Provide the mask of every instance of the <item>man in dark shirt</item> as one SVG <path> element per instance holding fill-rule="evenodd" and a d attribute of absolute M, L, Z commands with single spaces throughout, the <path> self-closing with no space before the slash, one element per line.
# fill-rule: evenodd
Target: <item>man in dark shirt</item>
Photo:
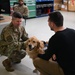
<path fill-rule="evenodd" d="M 45 54 L 42 54 L 40 53 L 37 58 L 36 57 L 33 63 L 34 65 L 41 74 L 42 75 L 75 75 L 75 30 L 68 28 L 64 28 L 63 25 L 63 16 L 60 12 L 56 11 L 57 12 L 53 12 L 49 14 L 48 23 L 49 26 L 51 30 L 52 30 L 56 33 L 49 39 L 48 47 L 46 51 L 45 49 Z M 53 59 L 51 62 L 50 58 L 54 58 Z"/>

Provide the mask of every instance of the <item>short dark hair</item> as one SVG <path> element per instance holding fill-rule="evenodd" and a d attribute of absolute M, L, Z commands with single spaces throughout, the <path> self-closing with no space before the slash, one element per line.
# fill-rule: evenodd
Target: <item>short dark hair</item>
<path fill-rule="evenodd" d="M 12 17 L 13 18 L 23 18 L 23 17 L 20 12 L 13 12 Z"/>
<path fill-rule="evenodd" d="M 49 14 L 49 20 L 53 22 L 54 22 L 57 27 L 63 26 L 63 16 L 59 11 L 55 11 L 50 13 Z"/>

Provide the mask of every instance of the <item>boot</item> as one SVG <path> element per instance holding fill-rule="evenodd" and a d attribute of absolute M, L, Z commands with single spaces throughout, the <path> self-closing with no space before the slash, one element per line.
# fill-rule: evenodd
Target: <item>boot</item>
<path fill-rule="evenodd" d="M 11 61 L 9 59 L 5 59 L 2 63 L 5 68 L 8 72 L 11 72 L 15 70 L 12 68 Z"/>
<path fill-rule="evenodd" d="M 13 64 L 17 64 L 21 63 L 21 60 L 13 62 Z"/>

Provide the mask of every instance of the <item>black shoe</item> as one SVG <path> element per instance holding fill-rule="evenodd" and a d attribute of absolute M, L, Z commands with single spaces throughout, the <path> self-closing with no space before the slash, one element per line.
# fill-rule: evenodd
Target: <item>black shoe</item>
<path fill-rule="evenodd" d="M 10 61 L 7 59 L 2 62 L 2 63 L 5 68 L 8 72 L 13 72 L 14 70 L 11 65 Z"/>

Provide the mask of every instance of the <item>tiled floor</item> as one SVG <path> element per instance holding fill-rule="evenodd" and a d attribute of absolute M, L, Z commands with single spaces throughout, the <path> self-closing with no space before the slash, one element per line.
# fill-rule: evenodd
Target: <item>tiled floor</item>
<path fill-rule="evenodd" d="M 43 40 L 47 41 L 54 33 L 55 32 L 51 31 L 48 25 L 47 19 L 48 21 L 48 16 L 44 17 L 42 17 L 30 19 L 27 19 L 27 22 L 25 27 L 27 32 L 29 35 L 29 37 L 34 36 L 36 36 L 39 40 Z M 27 55 L 22 61 L 21 64 L 16 65 L 15 68 L 17 70 L 11 73 L 6 72 L 2 64 L 1 65 L 2 60 L 6 59 L 4 58 L 6 57 L 0 57 L 0 75 L 6 75 L 4 74 L 9 75 L 35 75 L 37 74 L 33 74 L 32 71 L 34 68 L 32 61 Z M 60 12 L 63 14 L 64 18 L 64 26 L 67 27 L 75 29 L 75 12 Z"/>

